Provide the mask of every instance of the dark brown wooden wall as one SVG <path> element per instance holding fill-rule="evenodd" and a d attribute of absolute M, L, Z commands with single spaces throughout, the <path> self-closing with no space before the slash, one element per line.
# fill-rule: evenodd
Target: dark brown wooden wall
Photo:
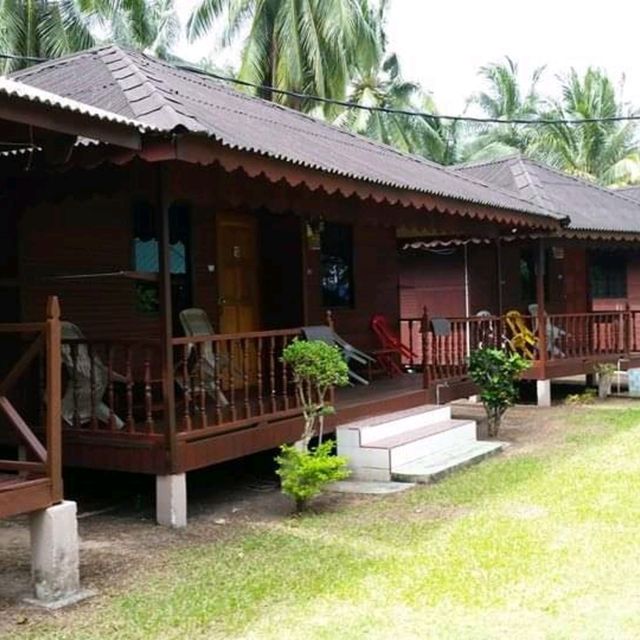
<path fill-rule="evenodd" d="M 464 264 L 462 248 L 450 250 L 403 255 L 401 259 L 400 286 L 401 313 L 403 318 L 420 317 L 425 306 L 431 316 L 463 316 L 465 311 Z"/>
<path fill-rule="evenodd" d="M 387 227 L 355 224 L 353 228 L 354 247 L 355 303 L 354 308 L 333 310 L 337 332 L 356 346 L 364 349 L 378 346 L 370 327 L 371 316 L 377 313 L 385 313 L 392 323 L 397 323 L 400 311 L 398 288 L 399 282 L 399 262 L 395 229 Z M 306 273 L 305 284 L 306 290 L 307 324 L 320 324 L 325 322 L 327 309 L 322 307 L 320 275 L 320 251 L 306 250 Z"/>
<path fill-rule="evenodd" d="M 27 207 L 20 215 L 20 267 L 22 316 L 26 319 L 41 319 L 47 295 L 55 294 L 60 297 L 64 318 L 74 321 L 89 338 L 130 337 L 148 338 L 160 333 L 159 317 L 135 310 L 135 281 L 121 277 L 61 281 L 47 280 L 49 276 L 132 270 L 132 202 L 142 196 L 154 203 L 154 173 L 144 166 L 134 180 L 123 169 L 104 194 L 84 194 L 82 199 L 65 196 Z M 193 302 L 207 311 L 216 327 L 218 318 L 218 296 L 216 280 L 216 211 L 253 212 L 261 222 L 261 257 L 267 268 L 261 271 L 264 328 L 286 327 L 325 322 L 327 314 L 321 303 L 319 252 L 303 250 L 301 219 L 289 210 L 273 214 L 263 206 L 252 208 L 229 200 L 221 174 L 203 168 L 177 164 L 169 174 L 171 200 L 188 203 L 192 211 Z M 349 215 L 328 211 L 326 218 L 354 223 L 355 307 L 336 311 L 335 318 L 338 331 L 356 345 L 365 348 L 376 345 L 369 327 L 371 315 L 384 311 L 394 323 L 399 317 L 398 284 L 398 261 L 394 228 L 353 222 L 357 212 L 349 210 Z M 65 174 L 69 193 L 75 193 L 73 179 Z M 278 273 L 287 275 L 277 286 Z"/>

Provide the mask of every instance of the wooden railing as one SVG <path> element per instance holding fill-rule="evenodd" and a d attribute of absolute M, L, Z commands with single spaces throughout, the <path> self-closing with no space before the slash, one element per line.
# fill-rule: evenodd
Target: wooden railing
<path fill-rule="evenodd" d="M 281 360 L 283 349 L 302 333 L 299 328 L 290 329 L 247 333 L 173 338 L 174 369 L 171 373 L 175 395 L 176 431 L 181 438 L 202 437 L 210 433 L 232 430 L 267 420 L 300 414 L 291 373 Z M 63 339 L 62 353 L 66 371 L 62 407 L 63 426 L 70 432 L 105 434 L 125 438 L 130 437 L 148 440 L 162 440 L 167 425 L 163 389 L 161 349 L 159 341 Z"/>
<path fill-rule="evenodd" d="M 640 353 L 640 311 L 634 310 L 573 314 L 551 314 L 541 323 L 537 317 L 523 315 L 522 320 L 532 337 L 533 343 L 529 348 L 534 366 L 545 366 L 548 362 L 567 361 L 572 359 L 588 360 L 625 358 L 634 353 Z M 447 318 L 448 330 L 438 333 L 436 320 L 425 312 L 421 317 L 403 318 L 400 322 L 401 336 L 404 343 L 416 355 L 406 359 L 405 364 L 421 369 L 424 374 L 425 388 L 440 381 L 460 379 L 467 376 L 469 354 L 483 345 L 511 347 L 513 333 L 504 317 L 493 316 L 460 318 Z"/>
<path fill-rule="evenodd" d="M 4 474 L 4 481 L 0 487 L 0 516 L 46 507 L 62 500 L 61 433 L 61 372 L 60 313 L 57 297 L 49 298 L 47 309 L 47 318 L 45 322 L 0 324 L 0 333 L 3 337 L 14 336 L 16 342 L 26 345 L 23 352 L 0 381 L 0 412 L 4 423 L 10 429 L 11 441 L 15 442 L 17 454 L 16 459 L 0 459 L 0 475 Z M 34 384 L 21 385 L 17 383 L 39 378 L 45 383 L 34 392 Z M 22 402 L 14 398 L 19 391 L 29 390 L 29 398 Z M 44 443 L 36 434 L 40 426 L 44 427 Z M 23 491 L 25 487 L 39 490 L 17 494 L 18 490 Z M 42 411 L 30 409 L 40 406 L 40 399 L 44 400 Z M 7 482 L 7 475 L 11 481 L 11 475 L 17 476 L 11 482 Z M 20 506 L 20 500 L 25 500 L 24 506 Z"/>
<path fill-rule="evenodd" d="M 195 432 L 201 437 L 203 430 L 228 430 L 264 420 L 299 414 L 300 410 L 291 372 L 281 361 L 283 349 L 301 334 L 301 329 L 290 329 L 196 337 L 174 338 L 173 343 L 178 351 L 176 359 L 177 404 L 179 408 L 178 419 L 178 430 L 182 436 L 188 438 Z"/>
<path fill-rule="evenodd" d="M 159 341 L 130 339 L 104 340 L 64 339 L 62 343 L 62 356 L 65 372 L 65 382 L 61 408 L 64 428 L 69 431 L 138 435 L 148 437 L 158 436 L 163 432 L 162 373 Z"/>

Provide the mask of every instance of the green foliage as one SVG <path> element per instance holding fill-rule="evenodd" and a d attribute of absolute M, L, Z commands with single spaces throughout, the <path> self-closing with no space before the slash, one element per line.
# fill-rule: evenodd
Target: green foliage
<path fill-rule="evenodd" d="M 617 369 L 616 365 L 612 363 L 597 363 L 594 367 L 594 371 L 597 375 L 607 377 L 611 377 L 616 373 Z"/>
<path fill-rule="evenodd" d="M 570 406 L 578 406 L 590 404 L 594 403 L 596 399 L 596 393 L 595 389 L 586 389 L 584 392 L 576 394 L 570 394 L 565 398 L 564 403 Z"/>
<path fill-rule="evenodd" d="M 488 418 L 489 434 L 492 438 L 497 436 L 502 418 L 507 409 L 514 404 L 517 398 L 517 392 L 516 381 L 521 373 L 529 367 L 530 363 L 518 354 L 495 348 L 483 347 L 473 352 L 470 357 L 469 372 L 471 379 L 479 386 L 481 391 L 480 395 Z"/>
<path fill-rule="evenodd" d="M 290 91 L 313 94 L 323 97 L 343 99 L 354 69 L 371 65 L 379 54 L 380 41 L 376 27 L 377 12 L 367 0 L 200 0 L 189 21 L 188 34 L 192 40 L 206 35 L 220 23 L 224 26 L 222 40 L 225 45 L 233 44 L 248 31 L 242 47 L 238 77 L 242 80 L 265 86 L 271 86 Z M 258 91 L 262 97 L 304 110 L 312 110 L 318 106 L 316 101 L 307 101 L 265 91 Z"/>
<path fill-rule="evenodd" d="M 334 411 L 332 407 L 327 404 L 327 397 L 331 388 L 335 386 L 346 386 L 348 382 L 348 368 L 338 348 L 321 341 L 307 341 L 295 340 L 283 350 L 282 361 L 292 369 L 298 398 L 305 418 L 305 429 L 301 439 L 306 449 L 311 438 L 316 435 L 316 426 L 319 425 L 319 435 L 321 441 L 322 437 L 323 417 Z"/>
<path fill-rule="evenodd" d="M 275 459 L 279 466 L 276 472 L 281 478 L 282 491 L 294 499 L 297 512 L 303 511 L 309 500 L 317 496 L 327 484 L 347 478 L 350 473 L 347 467 L 347 459 L 342 456 L 333 455 L 333 441 L 326 441 L 319 444 L 315 449 L 309 450 L 289 445 L 282 445 L 280 455 Z"/>

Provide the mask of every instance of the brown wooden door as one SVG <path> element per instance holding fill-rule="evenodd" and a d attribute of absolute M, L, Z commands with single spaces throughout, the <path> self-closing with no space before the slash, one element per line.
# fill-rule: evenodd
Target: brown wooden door
<path fill-rule="evenodd" d="M 217 249 L 218 293 L 220 333 L 233 333 L 258 330 L 260 328 L 258 280 L 257 219 L 251 215 L 238 213 L 223 213 L 217 215 Z"/>

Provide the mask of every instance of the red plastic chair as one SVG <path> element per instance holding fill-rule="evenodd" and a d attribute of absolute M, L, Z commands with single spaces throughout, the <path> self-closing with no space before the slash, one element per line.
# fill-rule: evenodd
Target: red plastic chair
<path fill-rule="evenodd" d="M 372 354 L 376 356 L 379 363 L 391 377 L 405 372 L 392 355 L 397 354 L 401 363 L 403 359 L 414 361 L 418 359 L 418 355 L 403 343 L 398 335 L 391 327 L 387 318 L 381 314 L 375 314 L 371 320 L 371 327 L 380 342 L 381 350 Z"/>

